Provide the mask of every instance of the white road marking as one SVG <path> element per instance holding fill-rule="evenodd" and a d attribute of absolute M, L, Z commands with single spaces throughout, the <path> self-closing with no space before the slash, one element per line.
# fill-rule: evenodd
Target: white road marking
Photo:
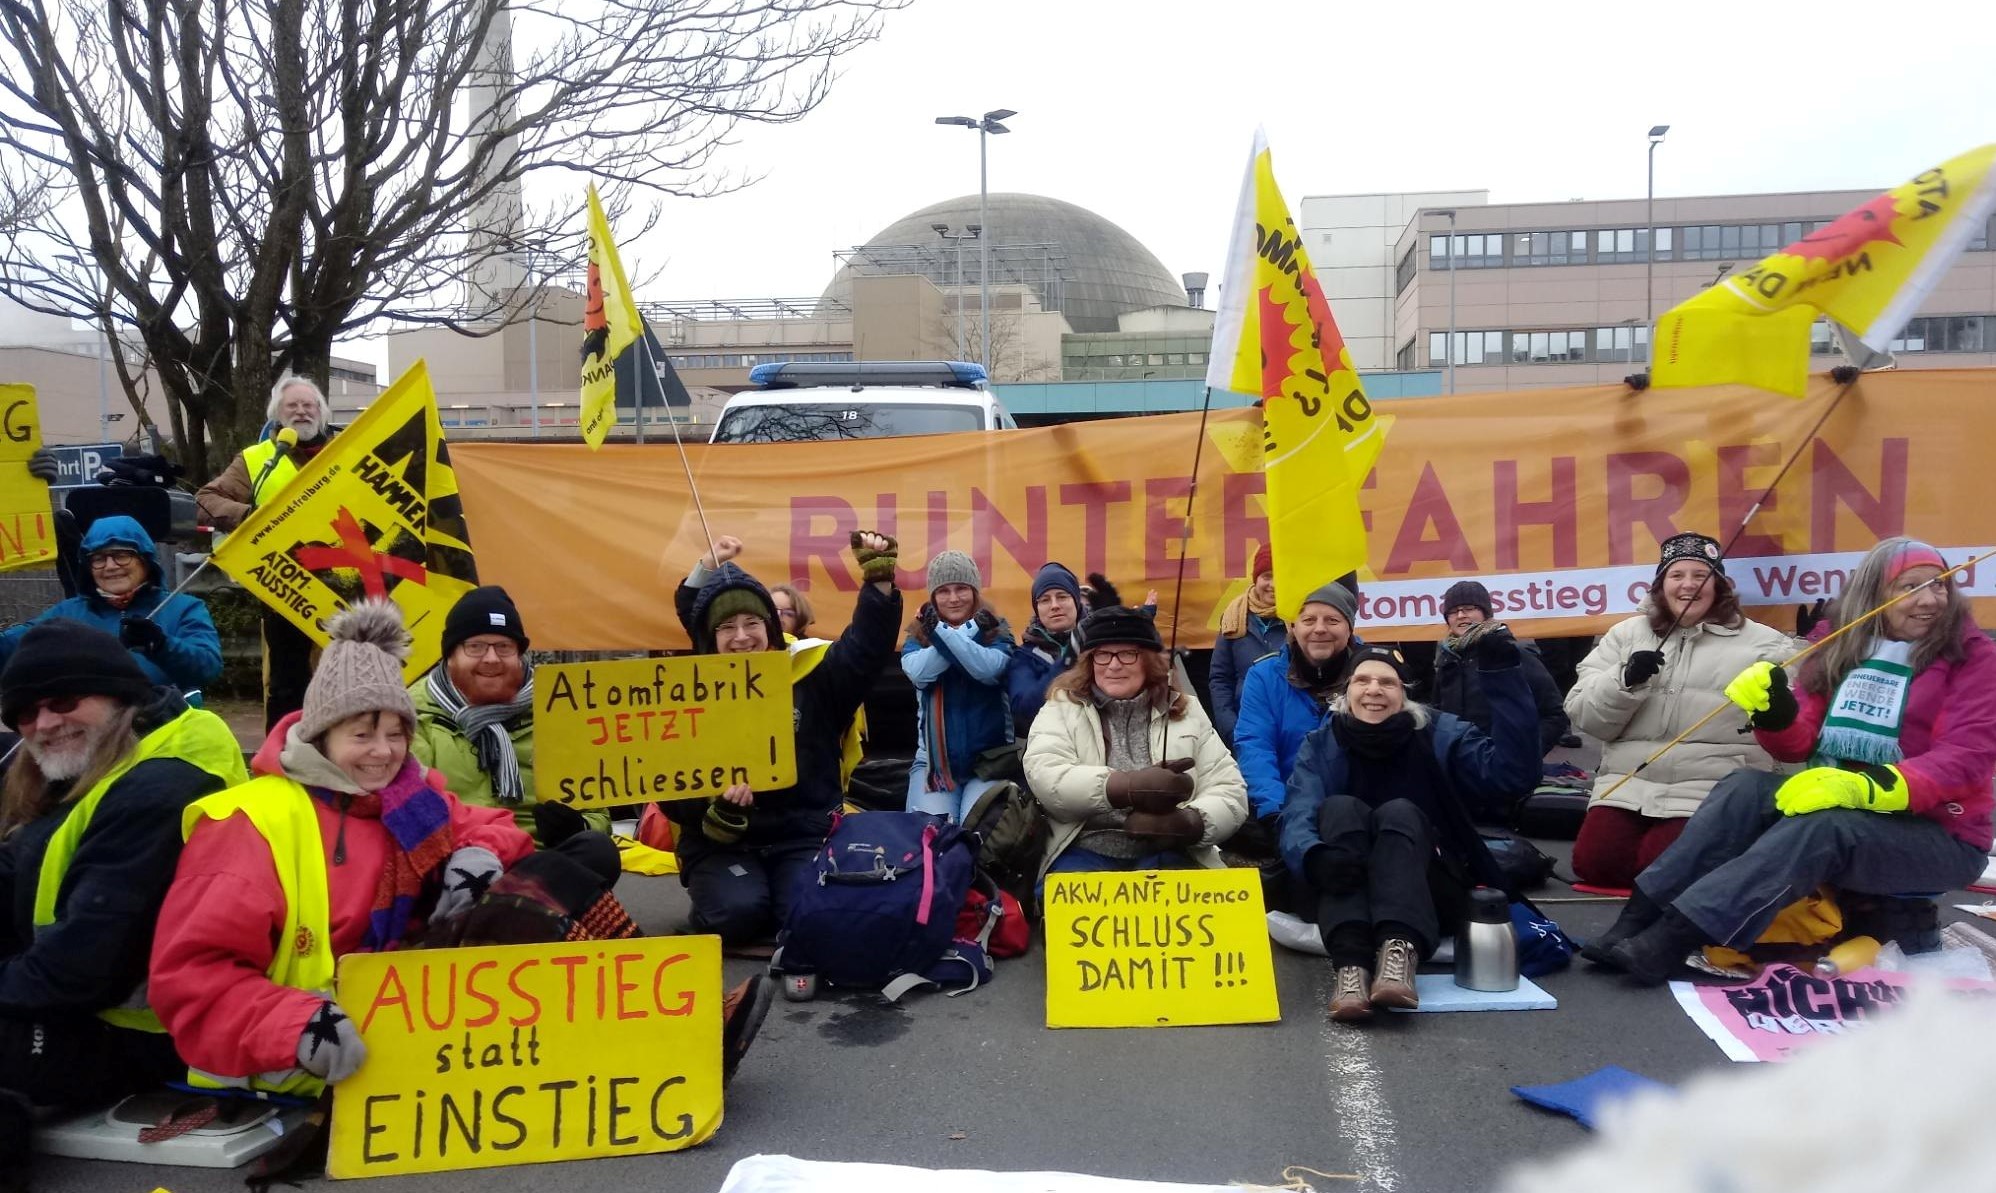
<path fill-rule="evenodd" d="M 1313 1013 L 1319 1016 L 1331 1086 L 1331 1108 L 1337 1119 L 1339 1134 L 1350 1144 L 1350 1166 L 1362 1179 L 1359 1187 L 1389 1193 L 1399 1188 L 1401 1178 L 1393 1160 L 1397 1147 L 1397 1128 L 1379 1070 L 1371 1057 L 1367 1029 L 1334 1023 L 1324 1017 L 1334 987 L 1334 971 L 1327 965 L 1318 967 Z"/>

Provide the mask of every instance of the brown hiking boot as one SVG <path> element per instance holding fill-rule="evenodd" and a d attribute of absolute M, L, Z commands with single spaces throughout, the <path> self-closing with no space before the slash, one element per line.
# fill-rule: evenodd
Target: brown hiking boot
<path fill-rule="evenodd" d="M 1381 945 L 1376 962 L 1378 976 L 1372 985 L 1370 1002 L 1374 1007 L 1412 1010 L 1418 1008 L 1419 1000 L 1414 983 L 1414 975 L 1418 962 L 1417 950 L 1411 942 L 1403 939 L 1389 939 Z"/>
<path fill-rule="evenodd" d="M 1357 1022 L 1369 1019 L 1373 1013 L 1369 992 L 1369 973 L 1361 966 L 1344 966 L 1336 971 L 1335 991 L 1329 1006 L 1329 1016 L 1335 1022 Z"/>

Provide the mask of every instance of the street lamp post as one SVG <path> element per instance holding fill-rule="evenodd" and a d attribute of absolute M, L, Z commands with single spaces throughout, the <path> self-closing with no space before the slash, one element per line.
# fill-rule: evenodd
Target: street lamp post
<path fill-rule="evenodd" d="M 1011 131 L 1002 121 L 1017 115 L 1016 110 L 1002 109 L 989 110 L 980 118 L 961 116 L 936 117 L 935 123 L 970 128 L 978 131 L 980 178 L 979 204 L 980 228 L 988 228 L 988 164 L 987 145 L 988 135 L 1007 133 Z M 980 250 L 981 363 L 988 374 L 990 369 L 989 239 L 979 236 Z"/>
<path fill-rule="evenodd" d="M 1656 230 L 1654 207 L 1655 152 L 1669 130 L 1670 125 L 1654 125 L 1649 131 L 1647 204 L 1646 277 L 1646 297 L 1644 317 L 1645 324 L 1651 326 L 1651 339 L 1653 347 L 1654 333 L 1653 265 L 1654 267 Z"/>
<path fill-rule="evenodd" d="M 966 239 L 981 239 L 982 226 L 977 224 L 967 225 L 963 232 L 951 232 L 949 224 L 935 222 L 932 227 L 942 238 L 954 242 L 955 254 L 955 278 L 953 292 L 953 302 L 956 318 L 956 360 L 963 360 L 965 353 L 965 342 L 962 295 L 962 242 Z"/>
<path fill-rule="evenodd" d="M 1432 212 L 1449 220 L 1448 252 L 1447 256 L 1449 280 L 1449 328 L 1445 348 L 1445 359 L 1447 391 L 1451 394 L 1455 393 L 1456 387 L 1455 374 L 1457 347 L 1456 269 L 1455 256 L 1457 211 L 1451 209 Z"/>

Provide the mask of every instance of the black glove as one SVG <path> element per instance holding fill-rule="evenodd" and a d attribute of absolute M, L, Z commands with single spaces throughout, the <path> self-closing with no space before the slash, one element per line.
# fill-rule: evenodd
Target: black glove
<path fill-rule="evenodd" d="M 580 812 L 565 803 L 542 800 L 531 808 L 539 844 L 542 849 L 554 849 L 575 835 L 588 829 L 588 824 Z"/>
<path fill-rule="evenodd" d="M 158 624 L 147 618 L 128 616 L 120 621 L 119 637 L 122 644 L 127 648 L 149 656 L 164 648 L 167 640 L 164 632 Z"/>
<path fill-rule="evenodd" d="M 1088 573 L 1088 585 L 1084 591 L 1090 611 L 1107 608 L 1119 607 L 1122 603 L 1119 592 L 1111 582 L 1101 573 Z"/>
<path fill-rule="evenodd" d="M 975 616 L 974 621 L 978 628 L 980 637 L 988 638 L 998 630 L 999 620 L 996 614 L 988 608 L 981 608 Z"/>
<path fill-rule="evenodd" d="M 1783 731 L 1793 724 L 1799 713 L 1799 708 L 1784 668 L 1776 665 L 1768 673 L 1769 684 L 1767 694 L 1769 705 L 1768 709 L 1749 715 L 1749 725 L 1755 729 L 1769 731 Z"/>
<path fill-rule="evenodd" d="M 925 637 L 933 642 L 940 622 L 940 616 L 932 602 L 923 605 L 917 616 L 918 623 Z"/>
<path fill-rule="evenodd" d="M 26 462 L 27 469 L 30 475 L 49 484 L 56 484 L 60 479 L 60 465 L 56 455 L 46 448 L 42 448 L 33 453 Z"/>
<path fill-rule="evenodd" d="M 1646 682 L 1660 671 L 1666 662 L 1664 653 L 1660 650 L 1633 651 L 1625 665 L 1622 679 L 1624 688 L 1634 688 Z"/>
<path fill-rule="evenodd" d="M 1826 598 L 1818 598 L 1812 606 L 1797 605 L 1795 635 L 1806 639 L 1816 626 L 1822 622 L 1826 615 Z"/>
<path fill-rule="evenodd" d="M 1513 634 L 1503 624 L 1495 624 L 1478 636 L 1475 646 L 1475 658 L 1480 671 L 1502 670 L 1518 666 L 1520 659 L 1520 648 Z"/>

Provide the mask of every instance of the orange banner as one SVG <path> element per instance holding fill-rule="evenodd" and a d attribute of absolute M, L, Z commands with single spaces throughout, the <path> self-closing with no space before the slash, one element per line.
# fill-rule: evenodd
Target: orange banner
<path fill-rule="evenodd" d="M 1996 536 L 1969 481 L 1990 469 L 1986 446 L 1996 442 L 1995 370 L 1887 372 L 1863 377 L 1809 444 L 1802 443 L 1836 388 L 1820 376 L 1800 403 L 1741 387 L 1635 393 L 1620 385 L 1391 401 L 1394 431 L 1360 497 L 1370 528 L 1371 566 L 1362 578 L 1361 631 L 1389 640 L 1439 637 L 1441 593 L 1457 578 L 1480 578 L 1491 588 L 1501 617 L 1534 635 L 1596 633 L 1631 612 L 1645 591 L 1661 539 L 1693 528 L 1727 540 L 1798 445 L 1805 450 L 1734 547 L 1727 569 L 1747 605 L 1786 625 L 1785 607 L 1833 594 L 1847 571 L 1879 537 L 1905 532 L 1927 539 L 1958 563 Z M 846 544 L 853 529 L 897 535 L 911 616 L 924 591 L 926 559 L 947 547 L 971 552 L 986 579 L 986 594 L 1019 630 L 1029 618 L 1029 578 L 1048 559 L 1108 575 L 1131 602 L 1152 586 L 1161 593 L 1160 629 L 1168 629 L 1200 416 L 1180 414 L 991 433 L 791 445 L 687 446 L 712 531 L 745 539 L 744 566 L 766 582 L 790 581 L 811 595 L 821 636 L 839 631 L 859 584 Z M 673 589 L 705 547 L 673 446 L 463 444 L 451 449 L 483 581 L 508 587 L 541 649 L 661 649 L 686 645 L 673 611 Z M 1250 558 L 1265 538 L 1258 412 L 1248 408 L 1212 415 L 1191 518 L 1179 644 L 1209 646 L 1223 604 L 1245 588 Z M 1996 599 L 1996 571 L 1961 577 L 1973 596 Z M 1987 625 L 1996 600 L 1979 601 Z"/>

